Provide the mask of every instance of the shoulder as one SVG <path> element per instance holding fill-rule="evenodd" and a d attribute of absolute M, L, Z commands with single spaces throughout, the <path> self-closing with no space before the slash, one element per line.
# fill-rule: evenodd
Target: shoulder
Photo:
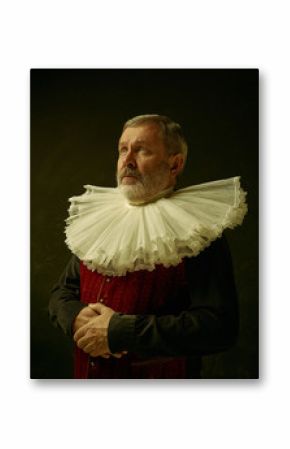
<path fill-rule="evenodd" d="M 190 269 L 195 268 L 198 266 L 206 266 L 208 267 L 214 264 L 222 263 L 227 262 L 231 262 L 231 255 L 228 243 L 225 235 L 224 234 L 219 238 L 214 241 L 207 247 L 198 255 L 194 257 L 189 257 L 184 259 L 186 267 Z"/>

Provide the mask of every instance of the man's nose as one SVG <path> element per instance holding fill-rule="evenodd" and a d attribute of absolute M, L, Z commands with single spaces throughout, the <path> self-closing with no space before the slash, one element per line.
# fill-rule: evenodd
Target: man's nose
<path fill-rule="evenodd" d="M 131 150 L 129 150 L 126 155 L 123 162 L 126 167 L 134 167 L 135 169 L 136 165 L 135 155 L 134 152 Z"/>

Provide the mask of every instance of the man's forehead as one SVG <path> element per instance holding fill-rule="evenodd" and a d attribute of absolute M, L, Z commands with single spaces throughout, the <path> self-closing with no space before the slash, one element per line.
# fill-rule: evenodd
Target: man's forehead
<path fill-rule="evenodd" d="M 149 142 L 153 139 L 160 137 L 160 131 L 159 127 L 154 124 L 149 124 L 145 125 L 142 125 L 134 127 L 129 127 L 124 130 L 120 138 L 119 142 L 122 143 L 129 142 L 127 141 L 133 140 L 137 142 L 138 143 L 147 143 Z"/>
<path fill-rule="evenodd" d="M 137 138 L 133 140 L 135 141 L 134 142 L 142 144 L 149 143 L 147 142 L 151 140 L 147 138 L 144 139 L 142 138 Z M 127 136 L 128 137 L 124 136 L 121 136 L 120 140 L 119 141 L 120 144 L 123 144 L 128 143 L 131 139 Z"/>

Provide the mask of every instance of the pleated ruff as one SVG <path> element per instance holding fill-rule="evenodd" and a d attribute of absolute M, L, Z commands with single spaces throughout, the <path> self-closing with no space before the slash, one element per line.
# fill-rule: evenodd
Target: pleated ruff
<path fill-rule="evenodd" d="M 70 198 L 69 216 L 66 221 L 66 242 L 71 251 L 90 269 L 109 276 L 123 276 L 127 273 L 142 270 L 153 271 L 156 265 L 161 264 L 166 267 L 177 266 L 184 257 L 196 256 L 213 241 L 221 236 L 226 227 L 231 229 L 241 224 L 247 211 L 246 194 L 241 187 L 239 176 L 227 179 L 205 183 L 175 191 L 169 196 L 163 197 L 146 204 L 136 205 L 130 204 L 118 188 L 106 188 L 87 185 L 85 194 Z"/>

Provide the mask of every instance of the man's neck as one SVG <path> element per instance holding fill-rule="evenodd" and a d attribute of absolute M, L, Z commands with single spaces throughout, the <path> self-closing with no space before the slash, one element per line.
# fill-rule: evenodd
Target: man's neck
<path fill-rule="evenodd" d="M 137 200 L 129 200 L 128 198 L 128 202 L 130 205 L 137 206 L 143 205 L 154 202 L 161 198 L 170 196 L 174 188 L 174 186 L 171 186 L 166 189 L 159 192 L 153 195 L 141 198 Z"/>

